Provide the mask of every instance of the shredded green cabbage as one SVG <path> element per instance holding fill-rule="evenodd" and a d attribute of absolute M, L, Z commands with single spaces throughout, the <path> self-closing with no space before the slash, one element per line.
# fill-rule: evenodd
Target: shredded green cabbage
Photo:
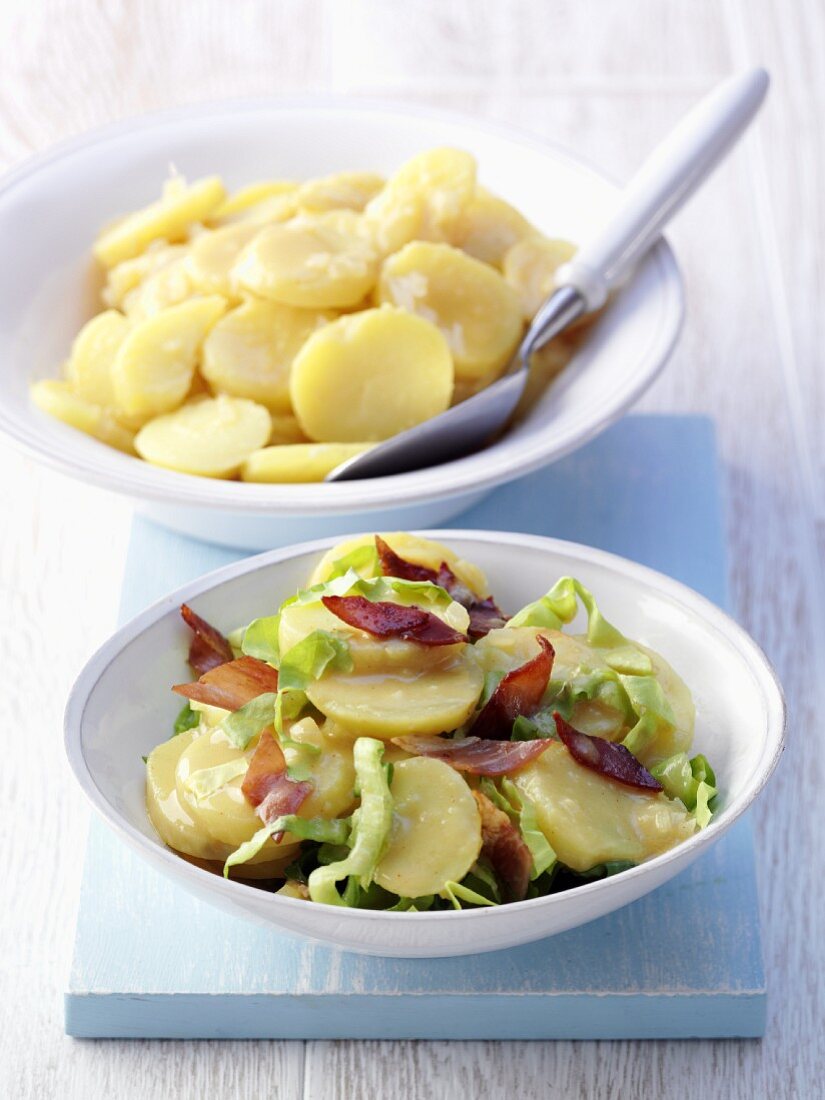
<path fill-rule="evenodd" d="M 233 779 L 245 774 L 248 769 L 248 761 L 242 756 L 223 764 L 197 770 L 189 774 L 183 782 L 184 788 L 192 794 L 198 802 L 207 798 L 222 788 Z"/>
<path fill-rule="evenodd" d="M 257 855 L 272 836 L 280 832 L 321 843 L 343 844 L 347 842 L 351 826 L 351 819 L 302 818 L 296 815 L 284 815 L 265 825 L 228 857 L 224 865 L 224 876 L 228 877 L 231 867 L 246 863 Z"/>
<path fill-rule="evenodd" d="M 346 672 L 352 671 L 353 663 L 347 642 L 342 638 L 325 630 L 314 630 L 281 656 L 278 685 L 280 691 L 298 690 L 302 691 L 313 681 L 320 679 L 330 669 Z"/>
<path fill-rule="evenodd" d="M 189 701 L 187 701 L 176 717 L 173 727 L 173 736 L 185 732 L 198 726 L 200 719 L 200 714 L 192 708 Z"/>
<path fill-rule="evenodd" d="M 713 811 L 710 804 L 717 794 L 715 773 L 703 753 L 689 759 L 685 752 L 680 752 L 651 768 L 651 774 L 660 781 L 668 797 L 681 800 L 689 811 L 693 812 L 700 829 L 708 825 L 712 817 Z"/>
<path fill-rule="evenodd" d="M 508 621 L 507 627 L 530 626 L 558 630 L 565 624 L 572 622 L 578 611 L 577 596 L 585 609 L 588 619 L 587 639 L 589 644 L 597 648 L 609 648 L 614 649 L 627 646 L 629 641 L 603 617 L 591 592 L 573 577 L 566 576 L 559 579 L 556 583 L 542 598 L 527 605 Z"/>
<path fill-rule="evenodd" d="M 280 613 L 274 615 L 255 619 L 243 630 L 240 647 L 244 655 L 254 657 L 267 662 L 277 667 L 280 659 L 279 639 Z"/>

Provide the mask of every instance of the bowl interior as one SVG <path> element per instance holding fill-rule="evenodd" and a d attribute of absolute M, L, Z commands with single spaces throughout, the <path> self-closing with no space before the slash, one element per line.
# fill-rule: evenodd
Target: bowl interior
<path fill-rule="evenodd" d="M 362 482 L 301 486 L 263 486 L 216 482 L 159 469 L 117 452 L 47 417 L 29 404 L 28 385 L 35 378 L 55 376 L 81 323 L 96 311 L 99 283 L 90 258 L 90 244 L 103 223 L 154 198 L 171 165 L 190 178 L 219 172 L 230 188 L 267 177 L 301 178 L 349 169 L 372 169 L 389 173 L 410 155 L 442 143 L 465 147 L 478 158 L 481 181 L 513 203 L 547 234 L 581 241 L 610 211 L 617 189 L 599 174 L 553 148 L 463 119 L 365 106 L 294 105 L 263 102 L 199 108 L 122 124 L 59 148 L 13 173 L 0 188 L 0 246 L 11 261 L 0 272 L 0 357 L 5 365 L 0 386 L 0 427 L 40 457 L 85 478 L 146 498 L 210 504 L 237 510 L 343 511 L 492 485 L 568 452 L 614 420 L 651 382 L 674 342 L 681 318 L 681 283 L 669 250 L 662 242 L 650 253 L 632 282 L 621 291 L 573 362 L 519 425 L 483 453 L 430 470 Z"/>
<path fill-rule="evenodd" d="M 707 753 L 716 769 L 721 792 L 721 809 L 709 831 L 723 829 L 752 797 L 771 770 L 782 740 L 782 704 L 778 687 L 761 653 L 740 629 L 707 601 L 667 578 L 603 552 L 553 540 L 493 533 L 441 532 L 436 536 L 484 569 L 503 608 L 512 612 L 544 592 L 560 575 L 573 574 L 593 591 L 605 615 L 629 636 L 659 650 L 691 687 L 697 707 L 695 750 Z M 98 807 L 111 822 L 152 848 L 164 849 L 149 824 L 144 805 L 142 756 L 169 735 L 180 700 L 169 691 L 169 685 L 191 677 L 185 661 L 187 634 L 177 611 L 182 598 L 224 631 L 274 610 L 282 599 L 302 585 L 322 551 L 316 547 L 294 553 L 279 551 L 240 563 L 187 587 L 145 612 L 122 630 L 95 656 L 81 675 L 67 711 L 67 748 L 76 774 Z M 221 889 L 237 892 L 241 887 L 220 881 Z M 275 908 L 281 899 L 266 898 Z M 564 894 L 553 900 L 563 905 Z"/>

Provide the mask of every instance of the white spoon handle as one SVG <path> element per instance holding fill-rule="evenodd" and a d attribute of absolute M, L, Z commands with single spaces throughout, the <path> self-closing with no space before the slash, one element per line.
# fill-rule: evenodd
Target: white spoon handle
<path fill-rule="evenodd" d="M 744 131 L 762 103 L 769 85 L 769 76 L 764 69 L 759 68 L 728 79 L 702 100 L 649 156 L 621 195 L 617 208 L 607 224 L 580 248 L 572 260 L 557 271 L 556 286 L 570 286 L 579 291 L 585 300 L 587 311 L 598 309 L 604 302 L 610 290 L 654 242 L 665 225 L 712 171 Z"/>

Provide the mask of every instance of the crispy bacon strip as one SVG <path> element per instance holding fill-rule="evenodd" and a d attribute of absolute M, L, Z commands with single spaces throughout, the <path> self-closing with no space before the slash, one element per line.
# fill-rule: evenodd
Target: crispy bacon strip
<path fill-rule="evenodd" d="M 266 825 L 282 816 L 297 812 L 313 788 L 313 783 L 306 781 L 294 781 L 286 774 L 286 761 L 281 747 L 270 730 L 263 730 L 242 784 L 242 792 Z M 276 843 L 280 842 L 283 833 L 275 834 Z"/>
<path fill-rule="evenodd" d="M 506 625 L 506 618 L 491 596 L 481 600 L 465 585 L 461 582 L 446 562 L 442 562 L 438 571 L 407 561 L 399 556 L 380 536 L 375 535 L 375 543 L 383 575 L 414 581 L 429 581 L 446 589 L 453 598 L 467 609 L 470 616 L 469 636 L 474 640 L 484 636 L 491 630 Z"/>
<path fill-rule="evenodd" d="M 254 698 L 264 693 L 278 691 L 278 672 L 265 662 L 249 656 L 245 656 L 219 665 L 204 673 L 199 680 L 192 683 L 175 685 L 172 690 L 180 695 L 198 702 L 234 711 L 239 709 Z"/>
<path fill-rule="evenodd" d="M 551 675 L 554 657 L 554 649 L 548 640 L 539 634 L 537 638 L 541 651 L 533 658 L 505 675 L 475 720 L 472 729 L 474 736 L 485 739 L 509 740 L 514 720 L 519 714 L 528 717 L 539 708 Z"/>
<path fill-rule="evenodd" d="M 483 793 L 472 791 L 481 816 L 482 838 L 481 854 L 488 859 L 503 890 L 507 901 L 520 901 L 526 896 L 532 864 L 532 856 L 519 831 L 506 813 L 498 808 Z"/>
<path fill-rule="evenodd" d="M 194 671 L 201 675 L 226 662 L 232 661 L 233 655 L 229 642 L 221 633 L 193 611 L 188 605 L 182 604 L 180 610 L 182 618 L 192 632 L 188 660 Z"/>
<path fill-rule="evenodd" d="M 652 793 L 662 792 L 663 787 L 642 765 L 625 746 L 577 731 L 564 720 L 560 714 L 553 713 L 559 737 L 575 760 L 581 765 L 628 786 Z"/>
<path fill-rule="evenodd" d="M 551 743 L 553 739 L 536 739 L 529 741 L 516 741 L 487 740 L 472 736 L 454 741 L 446 741 L 439 737 L 411 735 L 393 738 L 393 743 L 411 754 L 436 758 L 448 764 L 457 770 L 477 775 L 496 776 L 512 773 L 541 755 Z"/>
<path fill-rule="evenodd" d="M 360 596 L 326 596 L 321 598 L 325 607 L 347 624 L 381 638 L 396 637 L 427 646 L 442 646 L 466 642 L 466 637 L 433 614 L 414 606 L 403 606 L 383 601 L 372 601 Z"/>

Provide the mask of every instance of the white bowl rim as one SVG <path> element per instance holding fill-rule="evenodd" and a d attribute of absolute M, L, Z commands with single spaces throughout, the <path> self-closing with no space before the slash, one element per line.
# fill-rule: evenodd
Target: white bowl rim
<path fill-rule="evenodd" d="M 709 826 L 667 851 L 616 876 L 582 884 L 573 890 L 577 897 L 599 897 L 614 889 L 615 881 L 644 877 L 691 853 L 694 858 L 714 843 L 751 805 L 774 771 L 785 745 L 787 710 L 782 686 L 768 656 L 732 617 L 688 586 L 653 569 L 607 551 L 566 540 L 520 533 L 465 529 L 442 529 L 413 532 L 440 541 L 463 538 L 500 545 L 507 544 L 578 556 L 583 561 L 622 572 L 673 600 L 693 618 L 698 612 L 709 627 L 733 644 L 757 681 L 765 703 L 767 736 L 765 756 L 751 783 Z M 194 880 L 194 886 L 206 887 L 230 901 L 241 891 L 251 891 L 258 900 L 264 893 L 257 887 L 225 879 L 189 863 L 168 847 L 153 842 L 116 812 L 98 787 L 81 751 L 80 737 L 85 709 L 101 676 L 129 642 L 173 609 L 218 585 L 304 553 L 324 551 L 340 541 L 334 536 L 256 554 L 209 572 L 164 596 L 117 630 L 90 658 L 73 684 L 64 712 L 64 749 L 73 773 L 86 798 L 112 829 L 138 851 L 150 848 L 150 859 L 161 861 L 170 875 Z M 323 906 L 346 920 L 435 921 L 493 921 L 505 919 L 516 908 L 559 908 L 572 891 L 487 908 L 414 913 Z M 303 907 L 307 901 L 271 894 L 272 904 Z"/>
<path fill-rule="evenodd" d="M 348 482 L 283 485 L 244 483 L 239 493 L 239 482 L 195 477 L 136 461 L 130 469 L 124 457 L 101 445 L 101 451 L 76 445 L 73 437 L 32 438 L 24 422 L 0 407 L 0 431 L 24 452 L 55 469 L 106 489 L 156 502 L 218 508 L 228 512 L 309 515 L 365 512 L 483 491 L 532 472 L 573 452 L 619 419 L 652 384 L 664 368 L 678 340 L 684 320 L 684 289 L 676 258 L 663 236 L 649 254 L 658 272 L 663 305 L 658 324 L 640 360 L 635 384 L 612 406 L 608 406 L 583 429 L 574 422 L 564 435 L 540 435 L 502 462 L 499 454 L 485 464 L 489 449 L 441 465 L 398 475 Z M 0 199 L 42 169 L 98 145 L 159 126 L 197 119 L 222 111 L 253 113 L 257 111 L 334 111 L 408 116 L 464 126 L 537 151 L 571 165 L 619 190 L 617 182 L 586 159 L 518 127 L 452 112 L 371 98 L 309 95 L 294 97 L 261 96 L 222 99 L 146 113 L 109 123 L 59 142 L 0 176 Z"/>

